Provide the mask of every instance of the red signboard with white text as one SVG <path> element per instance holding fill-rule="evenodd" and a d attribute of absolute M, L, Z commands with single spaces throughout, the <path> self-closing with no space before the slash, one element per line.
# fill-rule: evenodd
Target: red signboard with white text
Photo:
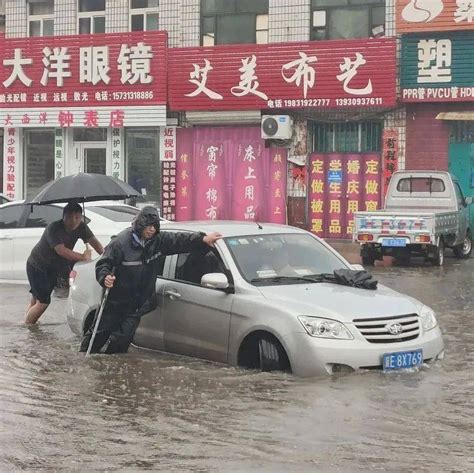
<path fill-rule="evenodd" d="M 396 105 L 396 45 L 395 38 L 362 39 L 284 43 L 262 45 L 230 45 L 211 47 L 183 48 L 173 48 L 168 51 L 169 70 L 168 94 L 170 109 L 175 110 L 224 110 L 313 107 L 317 108 L 386 107 Z"/>
<path fill-rule="evenodd" d="M 166 32 L 135 32 L 128 33 L 17 38 L 0 41 L 0 49 L 3 66 L 0 70 L 0 108 L 60 106 L 120 106 L 141 104 L 166 104 Z"/>

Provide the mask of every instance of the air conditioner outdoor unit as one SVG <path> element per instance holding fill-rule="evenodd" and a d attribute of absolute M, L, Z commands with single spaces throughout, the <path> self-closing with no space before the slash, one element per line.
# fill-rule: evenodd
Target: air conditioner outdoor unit
<path fill-rule="evenodd" d="M 286 140 L 291 138 L 293 130 L 292 129 L 292 120 L 290 116 L 286 115 L 263 115 L 261 122 L 261 134 L 262 138 L 267 139 L 277 139 Z"/>

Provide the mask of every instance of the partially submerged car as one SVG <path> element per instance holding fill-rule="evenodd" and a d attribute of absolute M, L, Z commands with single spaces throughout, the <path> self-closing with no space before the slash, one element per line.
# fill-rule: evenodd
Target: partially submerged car
<path fill-rule="evenodd" d="M 159 257 L 161 273 L 156 282 L 157 309 L 143 316 L 134 339 L 135 346 L 153 350 L 163 351 L 266 371 L 275 370 L 289 371 L 300 376 L 313 376 L 325 373 L 348 372 L 363 368 L 388 370 L 413 367 L 442 358 L 444 351 L 442 336 L 432 309 L 418 301 L 379 284 L 375 291 L 336 284 L 323 276 L 339 269 L 353 269 L 345 259 L 321 239 L 301 229 L 282 225 L 216 221 L 206 222 L 169 223 L 166 231 L 219 231 L 224 237 L 209 251 Z M 102 289 L 94 278 L 94 262 L 77 264 L 72 274 L 67 316 L 69 325 L 76 334 L 81 335 L 91 326 L 101 301 Z"/>

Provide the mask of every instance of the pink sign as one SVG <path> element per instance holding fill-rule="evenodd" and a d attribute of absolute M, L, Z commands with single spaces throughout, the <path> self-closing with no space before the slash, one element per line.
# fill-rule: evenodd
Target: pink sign
<path fill-rule="evenodd" d="M 357 154 L 327 153 L 329 154 L 312 154 L 310 160 L 310 188 L 309 211 L 312 232 L 322 237 L 333 238 L 351 238 L 354 225 L 353 216 L 356 211 L 375 210 L 380 206 L 381 156 L 375 153 Z"/>
<path fill-rule="evenodd" d="M 260 137 L 260 127 L 202 127 L 198 129 L 177 129 L 177 195 L 176 220 L 203 219 L 207 220 L 224 219 L 286 223 L 286 149 L 274 148 L 265 148 L 264 142 Z"/>

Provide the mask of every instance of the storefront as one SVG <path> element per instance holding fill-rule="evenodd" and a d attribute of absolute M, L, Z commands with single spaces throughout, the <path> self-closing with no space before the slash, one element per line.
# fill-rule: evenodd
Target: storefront
<path fill-rule="evenodd" d="M 34 38 L 8 39 L 1 43 L 3 67 L 0 73 L 0 120 L 4 127 L 3 154 L 3 190 L 10 198 L 20 199 L 33 194 L 49 180 L 81 171 L 106 174 L 125 179 L 145 195 L 147 200 L 159 204 L 161 189 L 160 144 L 160 131 L 166 124 L 166 34 L 161 32 L 48 37 L 43 43 Z"/>
<path fill-rule="evenodd" d="M 416 169 L 435 169 L 448 170 L 458 178 L 464 196 L 474 196 L 474 31 L 446 31 L 442 32 L 405 35 L 402 40 L 401 86 L 402 100 L 406 103 L 407 117 L 407 136 L 406 140 L 407 160 L 407 168 Z M 474 225 L 474 209 L 471 209 L 471 224 Z"/>
<path fill-rule="evenodd" d="M 191 128 L 177 131 L 177 157 L 174 186 L 177 192 L 175 212 L 178 219 L 197 218 L 226 218 L 261 221 L 282 222 L 303 226 L 319 234 L 337 220 L 335 227 L 343 225 L 340 216 L 345 213 L 344 230 L 330 236 L 346 237 L 354 205 L 347 203 L 355 198 L 347 191 L 355 178 L 351 160 L 345 154 L 334 169 L 334 149 L 320 154 L 325 175 L 321 184 L 321 209 L 315 207 L 313 190 L 316 178 L 313 174 L 316 148 L 313 137 L 312 119 L 320 112 L 328 116 L 333 110 L 344 123 L 345 111 L 370 110 L 380 117 L 376 135 L 360 138 L 360 130 L 356 131 L 357 144 L 355 152 L 359 167 L 356 194 L 360 187 L 369 188 L 357 197 L 357 205 L 364 209 L 375 201 L 379 205 L 382 186 L 382 161 L 381 154 L 383 111 L 396 105 L 396 65 L 395 40 L 386 38 L 363 40 L 302 42 L 260 45 L 239 45 L 208 48 L 176 48 L 169 51 L 169 108 L 183 113 Z M 278 135 L 278 139 L 262 138 L 266 133 L 261 125 L 266 115 L 272 115 L 283 123 L 291 122 L 291 133 Z M 337 196 L 329 200 L 329 189 L 337 189 Z M 331 204 L 340 215 L 330 214 Z M 359 145 L 366 138 L 370 146 Z M 254 120 L 242 126 L 253 114 Z M 319 223 L 319 210 L 325 217 Z M 200 124 L 191 120 L 200 117 Z"/>

